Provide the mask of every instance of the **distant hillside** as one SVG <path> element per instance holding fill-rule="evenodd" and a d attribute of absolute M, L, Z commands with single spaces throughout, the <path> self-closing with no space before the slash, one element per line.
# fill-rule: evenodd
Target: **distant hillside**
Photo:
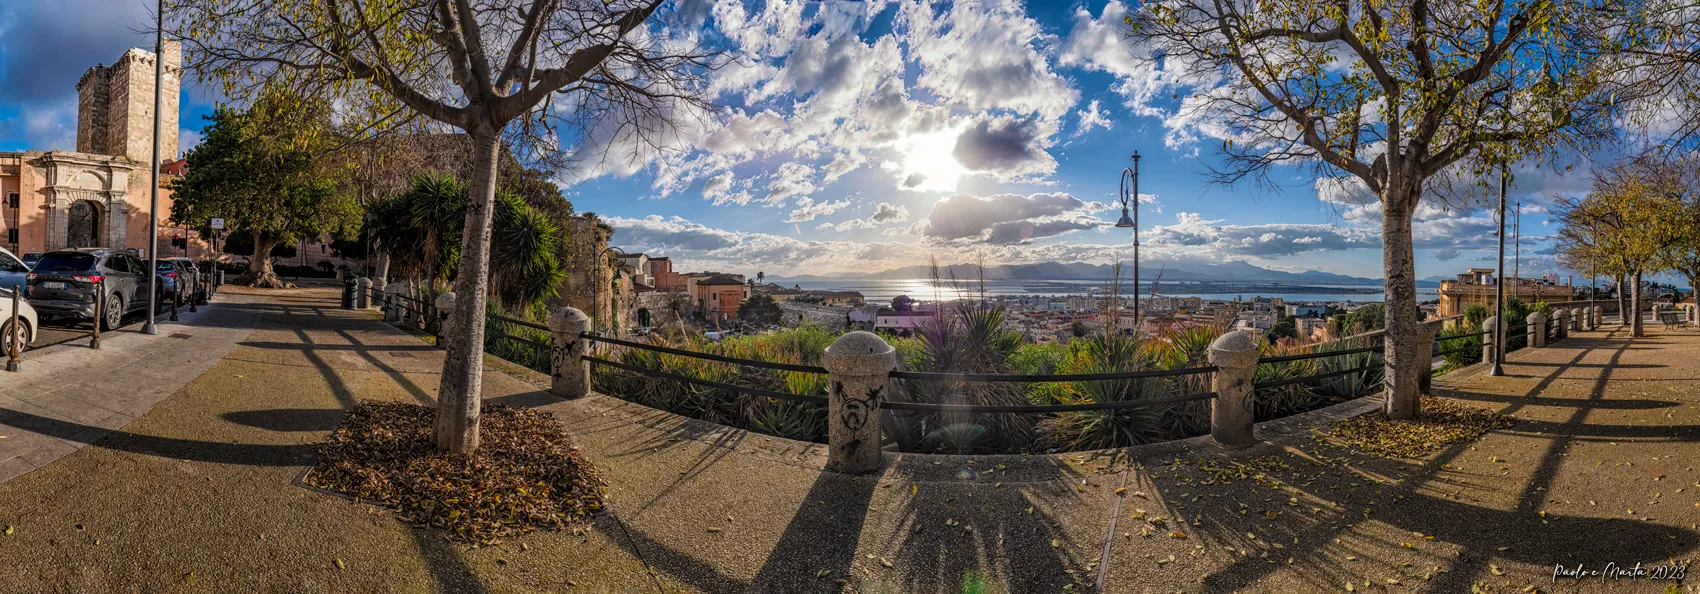
<path fill-rule="evenodd" d="M 1335 274 L 1320 271 L 1288 272 L 1268 269 L 1242 262 L 1210 263 L 1186 263 L 1160 262 L 1141 266 L 1141 282 L 1148 283 L 1155 279 L 1160 271 L 1163 282 L 1258 282 L 1320 285 L 1381 285 L 1383 280 Z M 1111 266 L 1107 264 L 1045 262 L 1032 264 L 990 266 L 985 268 L 984 277 L 988 280 L 1106 280 L 1111 276 Z M 792 281 L 926 279 L 933 275 L 929 266 L 917 265 L 869 273 L 847 273 L 831 275 L 799 275 L 774 279 Z M 957 264 L 940 268 L 938 275 L 945 278 L 974 279 L 981 275 L 975 264 Z M 1131 276 L 1131 270 L 1124 265 L 1123 276 Z"/>

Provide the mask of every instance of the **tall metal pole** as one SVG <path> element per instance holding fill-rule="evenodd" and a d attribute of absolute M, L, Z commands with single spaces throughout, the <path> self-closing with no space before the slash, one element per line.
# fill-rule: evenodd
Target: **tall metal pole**
<path fill-rule="evenodd" d="M 1136 150 L 1132 155 L 1133 167 L 1131 204 L 1134 224 L 1133 233 L 1134 264 L 1133 270 L 1134 308 L 1134 335 L 1138 335 L 1141 329 L 1140 310 L 1140 249 L 1138 219 L 1139 207 L 1139 195 L 1138 188 L 1140 155 Z"/>
<path fill-rule="evenodd" d="M 1513 277 L 1517 279 L 1519 284 L 1521 280 L 1520 271 L 1520 229 L 1521 199 L 1515 202 L 1515 209 L 1513 215 L 1513 234 L 1514 262 Z"/>
<path fill-rule="evenodd" d="M 1506 165 L 1502 164 L 1501 171 L 1502 175 L 1498 211 L 1498 259 L 1496 273 L 1495 323 L 1491 329 L 1494 340 L 1494 360 L 1490 373 L 1493 377 L 1504 375 L 1501 361 L 1504 357 L 1506 340 L 1504 329 L 1509 327 L 1504 318 L 1505 279 L 1503 273 L 1505 238 L 1507 179 Z"/>
<path fill-rule="evenodd" d="M 148 269 L 145 274 L 149 282 L 148 305 L 145 322 L 141 332 L 150 335 L 159 333 L 155 323 L 155 311 L 157 307 L 158 279 L 157 252 L 160 173 L 160 139 L 164 52 L 163 41 L 163 0 L 157 2 L 156 23 L 156 44 L 153 113 L 153 136 L 151 176 L 152 180 L 150 206 L 148 217 L 149 244 L 148 253 Z"/>

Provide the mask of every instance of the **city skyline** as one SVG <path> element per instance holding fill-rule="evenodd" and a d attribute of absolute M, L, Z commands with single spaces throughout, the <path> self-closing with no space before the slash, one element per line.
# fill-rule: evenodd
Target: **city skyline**
<path fill-rule="evenodd" d="M 1139 59 L 1117 31 L 1127 7 L 1122 2 L 920 5 L 893 2 L 789 3 L 682 2 L 668 17 L 675 26 L 694 28 L 739 59 L 715 76 L 711 95 L 719 108 L 677 138 L 681 150 L 654 156 L 596 133 L 567 140 L 581 159 L 557 177 L 577 209 L 599 213 L 615 228 L 614 245 L 674 257 L 685 269 L 762 269 L 775 276 L 877 270 L 927 263 L 1103 262 L 1131 257 L 1130 233 L 1115 228 L 1117 176 L 1133 150 L 1141 151 L 1141 235 L 1144 261 L 1243 261 L 1270 269 L 1380 277 L 1379 204 L 1294 166 L 1273 170 L 1277 190 L 1204 184 L 1221 132 L 1175 99 L 1194 87 Z M 149 47 L 146 3 L 87 4 L 90 10 L 48 10 L 23 4 L 0 9 L 0 150 L 74 149 L 77 75 L 129 47 Z M 1481 201 L 1443 209 L 1437 202 L 1419 209 L 1416 236 L 1418 278 L 1452 275 L 1471 266 L 1492 266 L 1495 222 Z M 1550 168 L 1519 167 L 1512 197 L 1523 202 L 1523 276 L 1557 271 L 1545 239 L 1550 195 L 1586 190 L 1588 163 L 1579 161 Z M 193 147 L 205 115 L 219 99 L 204 86 L 185 79 L 182 147 Z"/>

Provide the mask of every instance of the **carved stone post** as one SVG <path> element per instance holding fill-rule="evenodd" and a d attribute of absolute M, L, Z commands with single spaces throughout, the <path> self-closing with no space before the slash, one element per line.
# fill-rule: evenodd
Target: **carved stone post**
<path fill-rule="evenodd" d="M 1252 406 L 1253 378 L 1259 354 L 1256 343 L 1248 332 L 1234 330 L 1219 337 L 1209 348 L 1209 362 L 1219 369 L 1214 373 L 1212 387 L 1217 397 L 1211 401 L 1211 434 L 1214 441 L 1223 448 L 1241 449 L 1254 445 L 1257 441 L 1253 433 L 1255 420 Z"/>
<path fill-rule="evenodd" d="M 1571 310 L 1567 309 L 1560 309 L 1555 312 L 1556 324 L 1555 340 L 1562 340 L 1567 337 L 1573 322 Z"/>
<path fill-rule="evenodd" d="M 826 469 L 840 473 L 859 474 L 876 471 L 881 466 L 882 452 L 880 446 L 881 411 L 889 374 L 897 365 L 895 349 L 877 335 L 866 331 L 854 331 L 841 336 L 826 349 L 821 361 L 829 373 L 829 395 L 828 425 L 829 459 Z"/>
<path fill-rule="evenodd" d="M 356 309 L 365 310 L 371 308 L 371 288 L 372 284 L 371 280 L 365 277 L 359 277 L 356 282 Z"/>
<path fill-rule="evenodd" d="M 1483 330 L 1488 333 L 1483 336 L 1483 345 L 1482 362 L 1491 364 L 1497 361 L 1497 338 L 1504 334 L 1504 327 L 1499 322 L 1497 316 L 1490 316 L 1483 321 Z"/>
<path fill-rule="evenodd" d="M 1598 306 L 1594 306 L 1592 315 L 1593 327 L 1596 329 L 1603 325 L 1603 308 Z"/>
<path fill-rule="evenodd" d="M 582 336 L 590 327 L 590 319 L 583 311 L 571 307 L 560 307 L 549 315 L 548 324 L 552 332 L 551 367 L 551 383 L 550 392 L 562 398 L 571 399 L 582 398 L 590 393 L 591 383 L 590 363 L 582 358 L 589 352 L 589 341 Z"/>
<path fill-rule="evenodd" d="M 387 323 L 400 323 L 403 318 L 403 297 L 407 292 L 407 286 L 403 283 L 398 282 L 389 284 L 385 289 L 384 318 Z"/>
<path fill-rule="evenodd" d="M 1590 306 L 1581 308 L 1579 317 L 1580 329 L 1584 331 L 1591 331 L 1594 329 L 1593 322 L 1594 307 Z"/>
<path fill-rule="evenodd" d="M 1547 317 L 1543 314 L 1536 312 L 1531 312 L 1526 318 L 1527 326 L 1526 330 L 1527 334 L 1526 344 L 1531 348 L 1540 348 L 1546 346 L 1546 329 Z"/>

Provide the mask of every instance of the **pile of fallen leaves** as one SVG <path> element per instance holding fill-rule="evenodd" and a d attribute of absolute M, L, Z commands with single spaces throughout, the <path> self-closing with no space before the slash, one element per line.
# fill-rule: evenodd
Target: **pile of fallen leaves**
<path fill-rule="evenodd" d="M 436 452 L 431 435 L 434 413 L 432 408 L 409 404 L 365 402 L 346 412 L 343 425 L 319 448 L 319 462 L 304 480 L 313 486 L 380 503 L 394 510 L 402 519 L 417 526 L 436 525 L 457 540 L 485 543 L 541 528 L 554 529 L 602 510 L 605 483 L 569 444 L 552 415 L 536 410 L 487 405 L 482 412 L 480 449 L 470 455 Z"/>
<path fill-rule="evenodd" d="M 1337 421 L 1331 425 L 1328 435 L 1369 454 L 1387 457 L 1421 458 L 1445 445 L 1474 440 L 1492 430 L 1509 427 L 1516 422 L 1514 418 L 1444 399 L 1422 396 L 1418 419 L 1410 421 L 1390 420 L 1382 413 L 1374 413 Z"/>

